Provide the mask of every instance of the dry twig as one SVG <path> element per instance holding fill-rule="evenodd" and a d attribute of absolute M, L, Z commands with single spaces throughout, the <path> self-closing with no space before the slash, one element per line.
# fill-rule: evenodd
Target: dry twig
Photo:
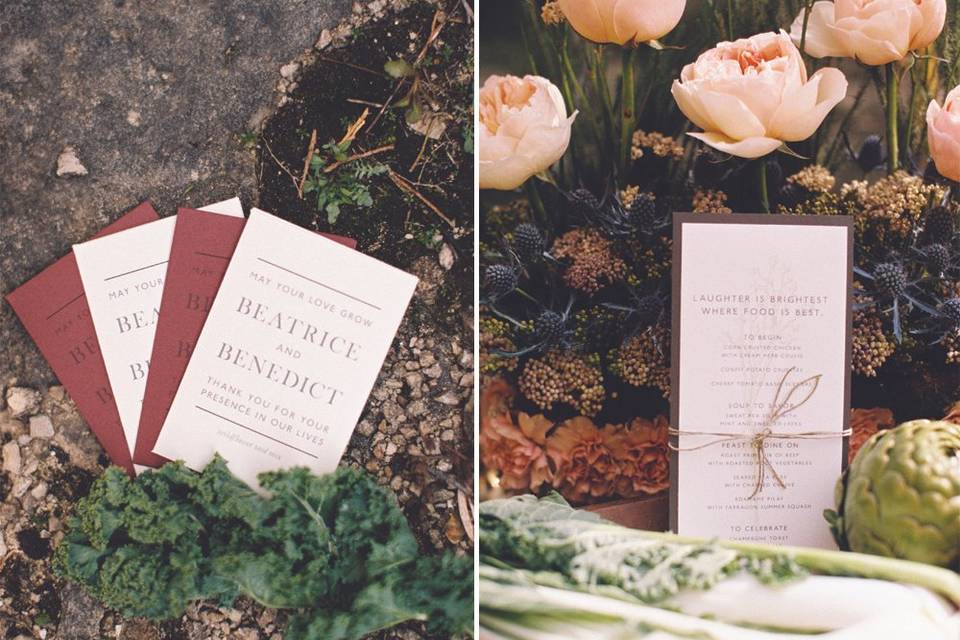
<path fill-rule="evenodd" d="M 267 149 L 269 154 L 277 165 L 289 176 L 293 183 L 295 189 L 298 189 L 299 184 L 296 177 L 289 169 L 273 152 L 266 138 L 263 138 L 264 145 Z"/>
<path fill-rule="evenodd" d="M 453 229 L 456 229 L 456 223 L 434 204 L 417 190 L 407 179 L 390 169 L 389 176 L 396 186 L 402 190 L 414 196 L 425 205 Z"/>
<path fill-rule="evenodd" d="M 318 56 L 318 60 L 326 62 L 345 66 L 377 76 L 386 77 L 385 73 L 360 65 L 323 56 Z"/>
<path fill-rule="evenodd" d="M 395 149 L 393 144 L 388 144 L 363 152 L 352 155 L 344 159 L 345 160 L 335 162 L 324 168 L 323 173 L 328 174 L 345 164 L 352 162 L 357 160 Z"/>
<path fill-rule="evenodd" d="M 369 114 L 369 108 L 365 108 L 363 112 L 354 123 L 350 125 L 338 144 L 341 146 L 354 140 L 359 132 L 363 127 Z"/>
<path fill-rule="evenodd" d="M 308 175 L 311 162 L 315 151 L 317 139 L 317 130 L 313 128 L 310 140 L 301 178 L 298 187 L 298 195 L 301 200 L 303 199 L 303 188 Z"/>

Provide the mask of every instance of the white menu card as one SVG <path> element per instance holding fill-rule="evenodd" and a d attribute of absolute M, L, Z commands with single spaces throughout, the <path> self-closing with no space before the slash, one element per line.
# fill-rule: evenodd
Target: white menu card
<path fill-rule="evenodd" d="M 675 214 L 674 229 L 672 448 L 671 527 L 680 534 L 777 544 L 835 547 L 821 512 L 833 506 L 833 489 L 844 465 L 849 414 L 849 346 L 852 231 L 850 218 L 838 216 L 723 215 Z"/>

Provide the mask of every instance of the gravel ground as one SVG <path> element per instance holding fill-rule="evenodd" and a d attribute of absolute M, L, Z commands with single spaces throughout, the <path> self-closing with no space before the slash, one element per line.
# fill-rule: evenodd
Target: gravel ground
<path fill-rule="evenodd" d="M 297 87 L 291 63 L 299 75 L 317 52 L 342 47 L 361 26 L 404 3 L 375 2 L 351 5 L 343 0 L 283 1 L 224 0 L 217 13 L 187 1 L 169 0 L 146 9 L 125 0 L 49 3 L 15 0 L 0 7 L 0 40 L 11 44 L 0 52 L 0 187 L 0 294 L 5 294 L 137 202 L 148 197 L 165 214 L 182 204 L 198 204 L 240 194 L 247 205 L 261 202 L 256 153 L 242 139 L 263 127 Z M 181 619 L 160 624 L 124 619 L 50 573 L 49 560 L 74 502 L 83 496 L 108 463 L 100 447 L 5 302 L 0 305 L 0 638 L 125 639 L 281 639 L 284 616 L 242 599 L 229 611 L 204 603 L 191 607 Z M 471 554 L 473 355 L 471 295 L 450 295 L 451 289 L 464 288 L 464 254 L 452 259 L 439 248 L 396 261 L 421 279 L 419 288 L 343 461 L 365 469 L 395 493 L 426 553 L 450 548 Z M 377 636 L 413 640 L 427 637 L 416 624 Z"/>

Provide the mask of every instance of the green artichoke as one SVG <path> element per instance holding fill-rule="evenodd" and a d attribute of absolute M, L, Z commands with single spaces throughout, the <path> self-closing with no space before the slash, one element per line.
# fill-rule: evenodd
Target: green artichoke
<path fill-rule="evenodd" d="M 825 514 L 840 549 L 916 561 L 960 570 L 960 426 L 946 421 L 915 420 L 876 434 L 867 441 L 837 483 L 835 493 L 836 512 L 828 510 Z"/>

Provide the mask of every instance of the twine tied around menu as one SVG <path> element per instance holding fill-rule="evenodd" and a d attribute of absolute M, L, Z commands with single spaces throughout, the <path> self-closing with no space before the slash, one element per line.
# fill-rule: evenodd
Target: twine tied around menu
<path fill-rule="evenodd" d="M 813 375 L 792 385 L 781 400 L 788 378 L 797 367 L 791 367 L 785 372 L 778 385 L 771 409 L 763 423 L 761 429 L 755 433 L 742 433 L 707 431 L 682 430 L 671 427 L 668 431 L 671 436 L 711 436 L 716 438 L 703 444 L 683 448 L 669 442 L 668 447 L 675 452 L 695 451 L 730 442 L 749 442 L 756 459 L 756 480 L 753 491 L 747 499 L 752 499 L 762 492 L 768 472 L 782 489 L 786 489 L 786 484 L 772 463 L 766 451 L 767 440 L 818 440 L 848 437 L 852 432 L 851 428 L 840 431 L 811 431 L 795 433 L 776 433 L 774 428 L 779 420 L 807 403 L 818 388 L 822 374 Z M 806 394 L 796 401 L 792 400 L 804 387 L 808 387 Z"/>

